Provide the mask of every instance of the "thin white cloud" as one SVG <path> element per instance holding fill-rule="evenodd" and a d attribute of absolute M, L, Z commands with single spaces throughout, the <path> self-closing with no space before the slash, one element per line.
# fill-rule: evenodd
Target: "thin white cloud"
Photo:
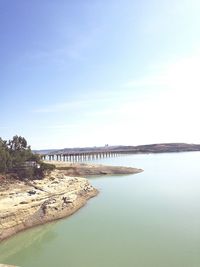
<path fill-rule="evenodd" d="M 88 92 L 88 96 L 79 96 L 78 99 L 72 100 L 74 101 L 69 101 L 69 100 L 65 102 L 56 103 L 42 107 L 39 107 L 33 110 L 34 113 L 57 113 L 67 111 L 82 111 L 86 112 L 89 110 L 90 112 L 93 108 L 95 110 L 99 107 L 100 110 L 103 106 L 108 106 L 113 102 L 119 100 L 121 95 L 110 91 L 109 91 L 105 93 L 94 93 Z"/>
<path fill-rule="evenodd" d="M 76 32 L 74 29 L 74 33 L 70 32 L 70 29 L 63 29 L 59 34 L 58 38 L 62 37 L 62 45 L 50 48 L 49 44 L 47 45 L 43 43 L 39 43 L 38 46 L 39 48 L 33 51 L 26 52 L 24 55 L 25 59 L 38 62 L 44 62 L 49 61 L 62 66 L 63 65 L 67 64 L 68 60 L 76 60 L 81 61 L 86 60 L 88 54 L 87 54 L 90 50 L 95 44 L 97 42 L 98 36 L 101 32 L 101 28 L 92 26 L 91 29 L 86 32 Z M 72 34 L 72 38 L 70 40 L 65 37 Z"/>
<path fill-rule="evenodd" d="M 60 124 L 46 125 L 38 127 L 41 129 L 58 130 L 68 130 L 75 129 L 80 127 L 80 123 L 75 124 L 71 124 L 69 123 L 67 124 Z"/>
<path fill-rule="evenodd" d="M 79 100 L 77 101 L 57 103 L 47 106 L 35 109 L 34 112 L 37 113 L 52 113 L 65 111 L 70 110 L 79 109 L 87 107 L 91 102 L 92 101 L 86 100 Z"/>
<path fill-rule="evenodd" d="M 200 113 L 199 98 L 200 100 L 200 78 L 198 72 L 200 68 L 200 54 L 196 53 L 194 56 L 188 57 L 162 67 L 161 71 L 139 80 L 130 81 L 116 89 L 116 93 L 110 93 L 110 91 L 105 95 L 102 93 L 90 95 L 89 101 L 85 98 L 73 102 L 56 104 L 38 111 L 43 112 L 59 112 L 65 110 L 69 110 L 84 109 L 84 118 L 82 111 L 80 114 L 83 119 L 77 118 L 73 119 L 72 123 L 66 123 L 49 126 L 52 130 L 52 134 L 59 136 L 57 146 L 61 147 L 76 146 L 114 144 L 137 144 L 167 142 L 179 142 L 200 143 L 200 127 L 198 123 L 198 116 Z"/>
<path fill-rule="evenodd" d="M 11 127 L 5 126 L 0 126 L 0 129 L 4 130 L 5 129 L 9 129 Z"/>
<path fill-rule="evenodd" d="M 63 124 L 51 126 L 54 128 L 52 129 L 66 129 L 71 130 L 72 129 L 76 129 L 80 127 L 80 124 L 78 123 L 76 124 Z"/>
<path fill-rule="evenodd" d="M 145 77 L 141 79 L 129 81 L 122 86 L 125 88 L 137 88 L 144 87 L 161 86 L 165 85 L 165 76 L 161 74 L 157 74 L 159 75 L 148 76 L 150 77 Z"/>
<path fill-rule="evenodd" d="M 162 92 L 162 89 L 169 89 L 182 90 L 180 91 L 187 90 L 193 90 L 199 89 L 200 85 L 200 77 L 199 73 L 200 65 L 200 53 L 198 50 L 194 55 L 180 59 L 175 62 L 167 64 L 166 65 L 162 64 L 160 68 L 161 70 L 151 75 L 144 77 L 141 79 L 129 81 L 123 85 L 126 88 L 133 89 L 142 87 L 147 88 L 158 87 Z"/>

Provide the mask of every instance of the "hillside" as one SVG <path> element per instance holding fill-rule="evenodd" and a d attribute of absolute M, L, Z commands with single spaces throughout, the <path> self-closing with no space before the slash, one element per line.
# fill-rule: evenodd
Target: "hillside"
<path fill-rule="evenodd" d="M 71 148 L 66 148 L 58 150 L 53 149 L 51 150 L 43 150 L 37 151 L 37 153 L 44 154 L 65 154 L 72 153 L 77 154 L 75 153 L 94 152 L 99 152 L 103 151 L 110 152 L 118 152 L 135 154 L 138 153 L 162 153 L 179 152 L 200 151 L 200 144 L 175 143 L 161 143 L 159 144 L 140 145 L 138 146 L 113 146 L 95 147 L 91 147 Z"/>

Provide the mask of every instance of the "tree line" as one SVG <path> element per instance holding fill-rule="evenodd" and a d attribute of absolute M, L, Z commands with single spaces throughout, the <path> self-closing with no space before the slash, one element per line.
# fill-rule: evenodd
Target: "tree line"
<path fill-rule="evenodd" d="M 31 151 L 31 147 L 27 143 L 26 139 L 21 136 L 16 135 L 10 140 L 3 140 L 0 136 L 0 173 L 12 173 L 16 174 L 18 178 L 26 178 L 28 179 L 41 178 L 49 171 L 54 170 L 55 166 L 51 164 L 47 164 L 41 161 L 39 154 L 35 154 Z"/>

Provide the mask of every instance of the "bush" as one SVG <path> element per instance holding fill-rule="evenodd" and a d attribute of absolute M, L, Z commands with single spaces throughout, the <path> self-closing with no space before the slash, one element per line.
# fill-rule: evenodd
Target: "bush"
<path fill-rule="evenodd" d="M 15 135 L 12 140 L 6 141 L 0 138 L 0 173 L 16 173 L 20 179 L 27 179 L 42 178 L 56 168 L 54 165 L 41 162 L 40 156 L 32 152 L 30 146 L 28 146 L 25 138 L 20 136 Z"/>
<path fill-rule="evenodd" d="M 31 179 L 35 178 L 35 169 L 33 167 L 29 167 L 27 168 L 20 168 L 16 169 L 16 173 L 18 177 L 18 178 L 23 179 Z"/>
<path fill-rule="evenodd" d="M 52 171 L 55 169 L 55 165 L 42 162 L 38 165 L 40 165 L 40 168 L 36 168 L 35 171 L 35 176 L 38 178 L 42 178 L 46 175 L 47 175 Z"/>

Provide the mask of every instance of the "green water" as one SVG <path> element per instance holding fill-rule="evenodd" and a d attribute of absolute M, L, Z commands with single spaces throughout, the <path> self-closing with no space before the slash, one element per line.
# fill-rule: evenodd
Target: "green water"
<path fill-rule="evenodd" d="M 0 244 L 0 262 L 27 267 L 122 267 L 200 267 L 200 152 L 194 153 L 161 154 L 153 155 L 135 155 L 101 160 L 101 163 L 129 166 L 134 166 L 145 169 L 143 173 L 135 175 L 91 178 L 92 184 L 100 190 L 100 194 L 95 198 L 91 199 L 85 207 L 71 217 L 46 225 L 35 228 L 18 234 L 14 237 Z"/>

